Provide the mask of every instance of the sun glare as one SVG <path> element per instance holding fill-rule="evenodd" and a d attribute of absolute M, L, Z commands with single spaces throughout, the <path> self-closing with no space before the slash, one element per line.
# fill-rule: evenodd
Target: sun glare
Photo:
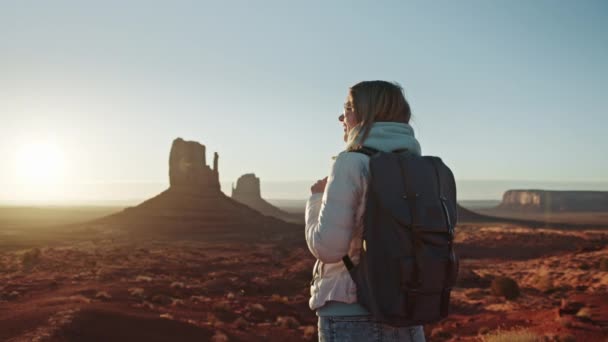
<path fill-rule="evenodd" d="M 22 182 L 32 184 L 42 184 L 51 185 L 60 181 L 63 175 L 65 164 L 64 155 L 59 147 L 49 142 L 38 142 L 22 146 L 17 153 L 16 168 L 17 174 Z"/>

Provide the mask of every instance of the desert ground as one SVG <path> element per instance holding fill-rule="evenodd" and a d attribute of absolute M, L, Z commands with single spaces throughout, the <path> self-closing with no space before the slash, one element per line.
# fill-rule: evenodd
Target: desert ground
<path fill-rule="evenodd" d="M 108 226 L 88 226 L 86 222 L 107 215 L 119 208 L 0 208 L 0 341 L 316 341 L 316 316 L 308 309 L 309 285 L 314 260 L 305 244 L 303 230 L 291 230 L 258 239 L 232 237 L 227 240 L 207 238 L 203 235 L 181 236 L 134 234 Z M 535 228 L 495 222 L 462 223 L 457 227 L 456 250 L 460 258 L 459 285 L 453 290 L 450 316 L 443 321 L 425 326 L 427 341 L 508 341 L 517 338 L 524 341 L 601 341 L 608 341 L 608 230 L 601 228 Z"/>

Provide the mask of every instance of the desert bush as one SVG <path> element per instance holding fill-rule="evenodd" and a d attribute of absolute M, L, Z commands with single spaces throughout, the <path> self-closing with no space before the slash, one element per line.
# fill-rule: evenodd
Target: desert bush
<path fill-rule="evenodd" d="M 242 317 L 238 317 L 234 322 L 234 324 L 237 328 L 242 330 L 248 327 L 249 326 L 249 322 Z"/>
<path fill-rule="evenodd" d="M 554 283 L 550 275 L 548 274 L 542 274 L 535 277 L 534 277 L 533 281 L 536 288 L 546 293 L 551 292 L 556 289 L 555 288 Z"/>
<path fill-rule="evenodd" d="M 145 289 L 137 287 L 133 287 L 128 289 L 129 294 L 134 297 L 144 298 L 145 297 L 144 290 Z"/>
<path fill-rule="evenodd" d="M 542 341 L 541 337 L 527 330 L 517 330 L 503 331 L 499 329 L 495 331 L 482 336 L 482 341 L 487 342 L 538 342 Z"/>
<path fill-rule="evenodd" d="M 294 317 L 288 316 L 278 316 L 276 320 L 277 325 L 278 325 L 285 328 L 296 329 L 300 326 L 300 324 Z"/>
<path fill-rule="evenodd" d="M 599 266 L 600 270 L 600 271 L 607 272 L 608 272 L 608 258 L 601 258 Z"/>
<path fill-rule="evenodd" d="M 25 268 L 30 268 L 34 266 L 40 262 L 41 256 L 41 252 L 39 248 L 36 248 L 29 250 L 22 254 L 21 258 L 22 264 Z"/>
<path fill-rule="evenodd" d="M 246 309 L 249 311 L 257 313 L 261 313 L 266 312 L 266 309 L 262 304 L 256 303 L 252 304 L 247 305 Z"/>
<path fill-rule="evenodd" d="M 516 281 L 511 278 L 502 276 L 497 276 L 499 277 L 494 278 L 491 284 L 491 293 L 496 296 L 502 296 L 509 300 L 517 298 L 520 294 L 519 286 Z"/>
<path fill-rule="evenodd" d="M 212 304 L 212 312 L 220 321 L 225 322 L 229 322 L 234 320 L 238 317 L 233 311 L 228 301 L 217 301 Z"/>
<path fill-rule="evenodd" d="M 216 331 L 216 333 L 212 336 L 211 341 L 212 342 L 225 342 L 229 341 L 229 339 L 227 335 L 220 331 Z"/>
<path fill-rule="evenodd" d="M 563 316 L 556 318 L 556 320 L 561 326 L 568 328 L 572 328 L 575 326 L 573 320 L 572 316 Z"/>
<path fill-rule="evenodd" d="M 315 326 L 313 325 L 308 325 L 310 326 L 301 327 L 303 334 L 304 339 L 308 340 L 312 340 L 317 332 L 317 330 Z"/>
<path fill-rule="evenodd" d="M 575 337 L 574 336 L 569 334 L 564 334 L 566 335 L 561 335 L 557 336 L 556 341 L 559 342 L 575 342 L 577 341 Z"/>
<path fill-rule="evenodd" d="M 170 287 L 173 289 L 183 289 L 185 287 L 183 282 L 182 282 L 175 281 L 171 283 Z"/>
<path fill-rule="evenodd" d="M 151 277 L 143 275 L 138 275 L 135 279 L 136 282 L 151 282 L 153 279 Z"/>
<path fill-rule="evenodd" d="M 161 305 L 168 305 L 172 304 L 173 300 L 168 296 L 164 294 L 155 294 L 150 299 L 153 303 Z"/>
<path fill-rule="evenodd" d="M 277 294 L 273 294 L 272 296 L 271 294 L 270 300 L 274 302 L 278 302 L 286 304 L 290 303 L 289 302 L 289 298 L 286 296 L 281 296 Z"/>

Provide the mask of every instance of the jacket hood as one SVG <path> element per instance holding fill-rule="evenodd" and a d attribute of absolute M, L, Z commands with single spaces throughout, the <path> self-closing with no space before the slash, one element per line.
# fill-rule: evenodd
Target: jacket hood
<path fill-rule="evenodd" d="M 374 122 L 372 126 L 369 134 L 363 143 L 364 146 L 367 146 L 381 151 L 388 152 L 398 149 L 406 148 L 412 153 L 419 155 L 421 155 L 421 148 L 419 142 L 415 137 L 413 128 L 408 123 L 390 122 Z M 348 139 L 347 141 L 352 141 L 355 134 L 359 131 L 358 126 L 349 132 Z M 359 143 L 361 136 L 358 136 L 355 143 Z"/>

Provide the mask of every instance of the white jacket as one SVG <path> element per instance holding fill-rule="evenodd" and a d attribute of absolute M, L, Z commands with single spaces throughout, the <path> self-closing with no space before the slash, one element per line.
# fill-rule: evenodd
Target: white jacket
<path fill-rule="evenodd" d="M 308 248 L 317 259 L 313 271 L 313 280 L 309 305 L 311 309 L 316 310 L 330 300 L 346 303 L 357 303 L 356 287 L 341 259 L 346 253 L 357 265 L 362 242 L 363 216 L 369 176 L 369 157 L 361 153 L 343 151 L 336 157 L 331 166 L 325 191 L 311 195 L 307 202 L 305 217 L 306 225 L 305 232 Z M 414 135 L 413 129 L 408 124 L 392 122 L 375 122 L 363 145 L 387 152 L 406 147 L 412 153 L 420 154 L 420 146 Z"/>

